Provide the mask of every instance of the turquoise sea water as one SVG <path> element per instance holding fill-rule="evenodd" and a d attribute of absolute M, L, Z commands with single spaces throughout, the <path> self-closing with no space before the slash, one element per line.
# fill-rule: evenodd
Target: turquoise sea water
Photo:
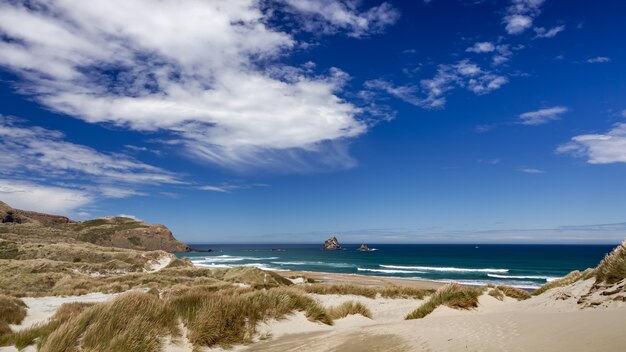
<path fill-rule="evenodd" d="M 524 288 L 536 288 L 551 280 L 561 277 L 573 270 L 580 270 L 596 266 L 601 259 L 615 247 L 611 245 L 450 245 L 416 244 L 393 245 L 387 244 L 369 245 L 376 250 L 367 252 L 357 251 L 358 245 L 343 245 L 345 250 L 333 251 L 323 251 L 320 245 L 297 244 L 213 245 L 194 245 L 193 248 L 204 249 L 211 248 L 216 252 L 204 253 L 179 253 L 179 257 L 187 257 L 197 266 L 214 267 L 253 266 L 268 270 L 281 270 L 304 271 L 369 275 L 399 278 L 410 278 L 440 281 L 453 281 L 469 284 L 504 284 Z"/>

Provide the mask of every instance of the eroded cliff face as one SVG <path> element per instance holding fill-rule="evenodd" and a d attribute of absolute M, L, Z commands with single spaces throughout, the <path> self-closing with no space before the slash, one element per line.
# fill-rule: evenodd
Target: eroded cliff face
<path fill-rule="evenodd" d="M 154 225 L 126 217 L 108 217 L 78 222 L 73 221 L 66 217 L 16 209 L 0 201 L 0 225 L 6 228 L 4 232 L 21 234 L 21 235 L 41 238 L 46 237 L 53 242 L 55 238 L 69 238 L 104 246 L 142 250 L 146 251 L 161 250 L 169 252 L 186 252 L 191 251 L 190 247 L 176 239 L 168 228 L 162 225 Z"/>

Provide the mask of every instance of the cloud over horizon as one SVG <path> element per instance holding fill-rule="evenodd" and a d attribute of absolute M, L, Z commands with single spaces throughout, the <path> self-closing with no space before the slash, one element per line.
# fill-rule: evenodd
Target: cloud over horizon
<path fill-rule="evenodd" d="M 343 85 L 350 76 L 335 67 L 323 74 L 316 74 L 302 68 L 281 65 L 279 60 L 289 54 L 299 43 L 291 34 L 268 26 L 268 11 L 256 0 L 220 3 L 195 0 L 154 2 L 143 0 L 129 2 L 97 0 L 77 3 L 69 0 L 53 2 L 42 1 L 4 3 L 0 5 L 0 63 L 22 78 L 18 85 L 20 92 L 31 95 L 48 108 L 92 123 L 108 123 L 136 131 L 169 133 L 169 144 L 180 146 L 195 158 L 230 168 L 263 167 L 276 164 L 303 163 L 316 159 L 324 167 L 341 168 L 353 166 L 354 162 L 339 144 L 365 133 L 369 127 L 359 116 L 361 109 L 340 97 Z M 298 16 L 315 18 L 316 23 L 326 28 L 347 31 L 348 35 L 358 37 L 380 32 L 398 18 L 398 11 L 386 3 L 361 11 L 351 2 L 324 0 L 325 7 L 317 2 L 301 0 L 284 0 L 285 4 Z M 324 158 L 310 157 L 322 153 Z"/>

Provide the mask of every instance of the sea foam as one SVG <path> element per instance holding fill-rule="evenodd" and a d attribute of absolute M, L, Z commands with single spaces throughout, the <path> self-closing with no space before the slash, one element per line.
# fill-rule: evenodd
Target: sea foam
<path fill-rule="evenodd" d="M 379 265 L 380 267 L 389 269 L 412 270 L 432 271 L 445 272 L 473 272 L 496 273 L 505 273 L 509 272 L 509 269 L 502 269 L 484 268 L 486 269 L 478 268 L 467 268 L 445 267 L 441 267 L 419 266 L 409 266 L 387 265 Z"/>

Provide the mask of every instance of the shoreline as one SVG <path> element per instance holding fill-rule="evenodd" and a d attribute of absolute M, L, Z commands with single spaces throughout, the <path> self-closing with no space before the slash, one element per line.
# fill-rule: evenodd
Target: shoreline
<path fill-rule="evenodd" d="M 378 276 L 353 274 L 331 273 L 323 272 L 301 271 L 271 270 L 274 272 L 288 279 L 294 276 L 309 278 L 321 283 L 332 283 L 355 284 L 367 286 L 385 287 L 390 286 L 401 286 L 418 288 L 423 289 L 438 289 L 447 283 L 441 282 L 408 278 L 394 278 Z"/>

